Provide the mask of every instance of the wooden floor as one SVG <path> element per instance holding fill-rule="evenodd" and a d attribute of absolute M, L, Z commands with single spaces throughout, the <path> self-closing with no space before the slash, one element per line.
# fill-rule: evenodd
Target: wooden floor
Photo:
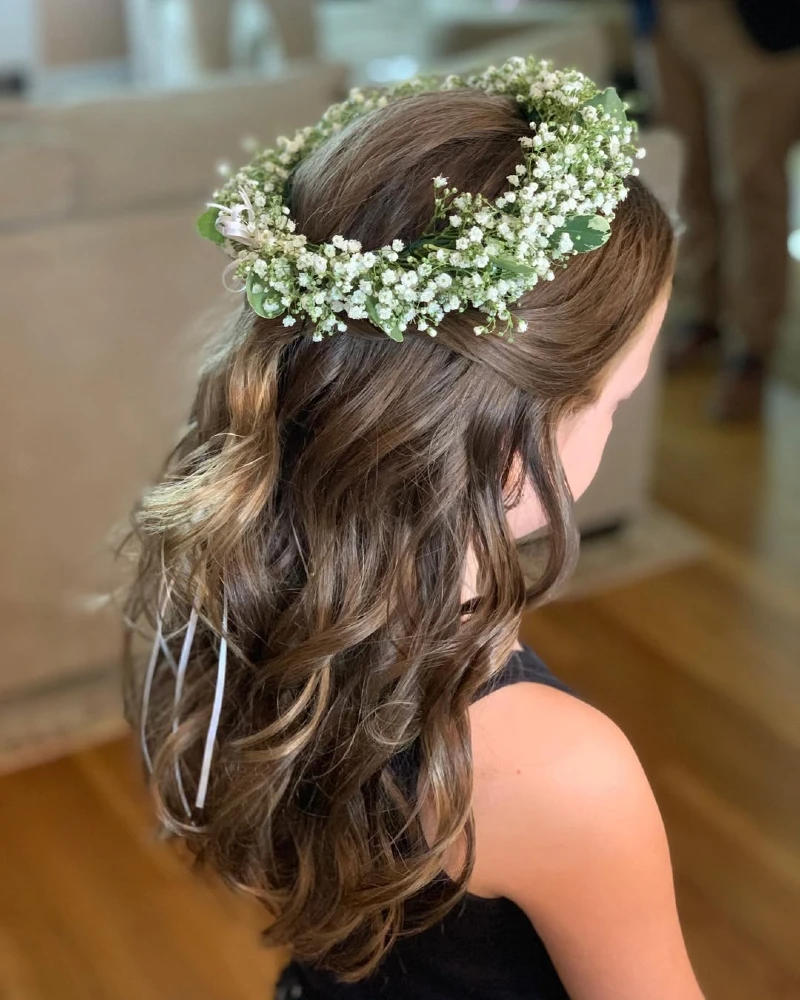
<path fill-rule="evenodd" d="M 524 635 L 563 677 L 617 720 L 631 736 L 653 781 L 670 832 L 685 932 L 708 1000 L 800 1000 L 800 397 L 776 391 L 766 431 L 719 429 L 705 422 L 701 406 L 708 379 L 691 375 L 669 385 L 655 488 L 661 501 L 708 533 L 711 542 L 703 561 L 592 599 L 550 607 L 526 619 Z M 280 957 L 260 950 L 256 937 L 262 918 L 244 902 L 188 873 L 171 849 L 154 841 L 139 778 L 126 745 L 112 744 L 0 780 L 0 1000 L 267 1000 Z"/>

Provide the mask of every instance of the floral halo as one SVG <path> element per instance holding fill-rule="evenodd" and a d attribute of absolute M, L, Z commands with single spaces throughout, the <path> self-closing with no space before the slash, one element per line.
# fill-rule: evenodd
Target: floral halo
<path fill-rule="evenodd" d="M 504 65 L 470 77 L 418 78 L 381 92 L 352 91 L 347 101 L 331 107 L 316 126 L 304 128 L 293 139 L 279 138 L 276 148 L 257 152 L 250 163 L 229 177 L 197 224 L 201 234 L 221 246 L 233 260 L 226 272 L 246 294 L 251 308 L 264 319 L 284 316 L 283 325 L 294 326 L 302 316 L 314 324 L 313 340 L 347 329 L 346 319 L 366 319 L 398 342 L 410 326 L 434 336 L 447 313 L 475 309 L 487 317 L 474 333 L 511 334 L 526 327 L 523 320 L 513 317 L 510 307 L 541 280 L 552 280 L 555 266 L 571 256 L 596 249 L 608 240 L 616 207 L 626 195 L 625 177 L 637 173 L 633 159 L 644 154 L 632 145 L 636 126 L 627 120 L 625 106 L 613 89 L 601 90 L 578 70 L 554 71 L 549 63 L 532 58 L 513 58 Z M 456 190 L 444 176 L 434 177 L 435 215 L 424 234 L 409 245 L 397 239 L 391 245 L 364 252 L 359 242 L 339 235 L 317 246 L 298 233 L 286 203 L 287 183 L 298 164 L 321 144 L 361 116 L 411 94 L 470 89 L 514 98 L 530 122 L 531 136 L 522 137 L 523 161 L 508 178 L 509 189 L 495 200 Z"/>

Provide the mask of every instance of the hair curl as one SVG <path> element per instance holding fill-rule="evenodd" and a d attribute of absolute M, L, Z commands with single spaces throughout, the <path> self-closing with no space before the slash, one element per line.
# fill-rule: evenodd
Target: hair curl
<path fill-rule="evenodd" d="M 133 512 L 139 571 L 125 607 L 129 621 L 154 625 L 166 582 L 171 590 L 164 614 L 166 644 L 176 656 L 194 602 L 201 614 L 179 708 L 179 725 L 173 726 L 174 677 L 163 669 L 154 678 L 146 736 L 153 755 L 152 785 L 162 823 L 232 884 L 258 897 L 273 917 L 265 939 L 353 981 L 372 971 L 397 935 L 435 922 L 463 893 L 473 862 L 469 703 L 504 663 L 515 641 L 527 591 L 504 511 L 517 499 L 509 473 L 520 456 L 548 519 L 547 556 L 532 597 L 543 599 L 568 571 L 577 547 L 571 500 L 555 441 L 560 419 L 593 399 L 611 362 L 635 333 L 671 272 L 674 240 L 669 222 L 653 197 L 633 178 L 605 248 L 578 257 L 517 305 L 529 328 L 510 341 L 474 335 L 475 316 L 449 315 L 435 339 L 421 333 L 398 345 L 364 321 L 319 343 L 245 309 L 208 355 L 189 423 L 160 478 Z M 530 130 L 511 101 L 474 92 L 449 92 L 409 97 L 358 121 L 300 165 L 289 192 L 298 228 L 317 243 L 340 233 L 369 247 L 418 237 L 433 213 L 431 178 L 443 172 L 457 188 L 497 197 L 522 156 L 518 140 Z M 183 810 L 179 777 L 193 800 L 214 693 L 224 591 L 228 606 L 229 671 L 206 807 L 189 822 Z M 455 843 L 465 845 L 463 870 L 412 919 L 411 903 L 442 874 L 444 856 Z M 127 644 L 127 705 L 130 719 L 139 724 L 143 665 Z M 480 597 L 462 605 L 463 570 L 470 543 L 478 560 Z M 417 787 L 409 787 L 395 765 L 405 750 L 418 762 Z M 433 819 L 424 835 L 420 820 L 422 803 Z"/>

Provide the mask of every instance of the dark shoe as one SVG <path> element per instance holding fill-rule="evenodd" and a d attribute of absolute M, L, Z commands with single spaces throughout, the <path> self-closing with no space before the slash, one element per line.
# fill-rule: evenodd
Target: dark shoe
<path fill-rule="evenodd" d="M 721 371 L 709 402 L 709 415 L 714 419 L 721 422 L 738 422 L 757 421 L 762 416 L 765 384 L 765 368 L 763 360 L 749 355 L 731 361 Z"/>
<path fill-rule="evenodd" d="M 721 333 L 716 324 L 710 322 L 695 321 L 682 324 L 673 330 L 666 350 L 666 363 L 669 371 L 675 372 L 697 367 L 707 360 L 711 349 L 721 341 Z"/>

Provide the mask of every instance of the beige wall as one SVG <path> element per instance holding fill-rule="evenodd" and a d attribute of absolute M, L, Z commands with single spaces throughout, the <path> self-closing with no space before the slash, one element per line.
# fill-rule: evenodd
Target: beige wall
<path fill-rule="evenodd" d="M 124 0 L 38 0 L 38 12 L 42 59 L 46 67 L 61 67 L 76 63 L 124 58 L 127 53 L 127 43 Z"/>

